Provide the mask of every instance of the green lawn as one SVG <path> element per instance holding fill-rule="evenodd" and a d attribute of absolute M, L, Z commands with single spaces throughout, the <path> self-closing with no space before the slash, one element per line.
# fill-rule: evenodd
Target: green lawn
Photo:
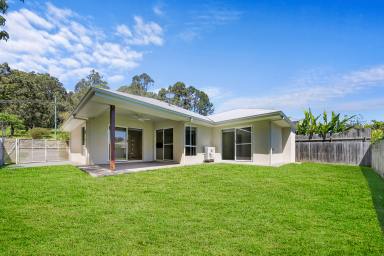
<path fill-rule="evenodd" d="M 316 164 L 288 165 L 277 168 L 240 165 L 212 164 L 175 168 L 102 178 L 93 178 L 73 167 L 68 166 L 22 169 L 0 168 L 0 254 L 76 254 L 80 255 L 105 254 L 156 255 L 160 254 L 215 255 L 261 254 L 284 255 L 384 255 L 384 181 L 369 168 Z"/>

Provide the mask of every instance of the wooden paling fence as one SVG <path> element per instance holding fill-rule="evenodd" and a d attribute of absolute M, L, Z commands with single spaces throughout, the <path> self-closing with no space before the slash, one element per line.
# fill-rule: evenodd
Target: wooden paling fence
<path fill-rule="evenodd" d="M 372 168 L 380 175 L 384 178 L 384 140 L 381 141 L 376 143 L 372 145 Z"/>
<path fill-rule="evenodd" d="M 306 135 L 296 135 L 296 162 L 302 162 L 341 163 L 345 164 L 367 166 L 371 166 L 371 142 L 370 144 L 371 133 L 371 129 L 351 129 L 349 131 L 328 136 L 324 141 L 320 135 L 315 135 L 311 138 Z"/>
<path fill-rule="evenodd" d="M 4 151 L 3 143 L 3 139 L 1 137 L 0 140 L 0 166 L 4 165 L 5 161 L 4 163 L 4 155 L 3 151 Z"/>

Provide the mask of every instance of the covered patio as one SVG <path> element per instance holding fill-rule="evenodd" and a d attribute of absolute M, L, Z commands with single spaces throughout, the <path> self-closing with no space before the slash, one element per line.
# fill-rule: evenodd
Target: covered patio
<path fill-rule="evenodd" d="M 117 162 L 115 165 L 115 169 L 111 171 L 109 164 L 90 165 L 86 165 L 78 166 L 78 168 L 92 176 L 95 177 L 111 176 L 115 175 L 133 173 L 158 169 L 167 168 L 178 167 L 182 165 L 178 163 L 173 161 L 169 162 L 149 161 L 151 162 L 132 162 L 128 163 L 128 162 L 121 163 Z"/>

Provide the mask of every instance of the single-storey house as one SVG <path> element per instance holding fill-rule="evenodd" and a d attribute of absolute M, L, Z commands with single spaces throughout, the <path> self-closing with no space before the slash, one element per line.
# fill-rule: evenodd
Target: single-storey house
<path fill-rule="evenodd" d="M 155 99 L 105 89 L 91 88 L 83 98 L 71 115 L 64 123 L 62 128 L 70 133 L 70 160 L 79 164 L 89 165 L 98 164 L 109 164 L 111 169 L 115 168 L 115 162 L 156 161 L 172 161 L 182 164 L 202 163 L 206 161 L 223 162 L 233 162 L 238 161 L 261 165 L 274 165 L 295 162 L 295 138 L 292 123 L 282 111 L 259 109 L 237 109 L 208 116 L 204 116 Z"/>

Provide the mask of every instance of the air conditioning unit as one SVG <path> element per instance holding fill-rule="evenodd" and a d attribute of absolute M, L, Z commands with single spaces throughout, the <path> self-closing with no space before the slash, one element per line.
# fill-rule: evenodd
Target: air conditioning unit
<path fill-rule="evenodd" d="M 215 154 L 215 147 L 213 147 L 205 146 L 205 157 L 204 161 L 207 162 L 214 162 Z"/>

